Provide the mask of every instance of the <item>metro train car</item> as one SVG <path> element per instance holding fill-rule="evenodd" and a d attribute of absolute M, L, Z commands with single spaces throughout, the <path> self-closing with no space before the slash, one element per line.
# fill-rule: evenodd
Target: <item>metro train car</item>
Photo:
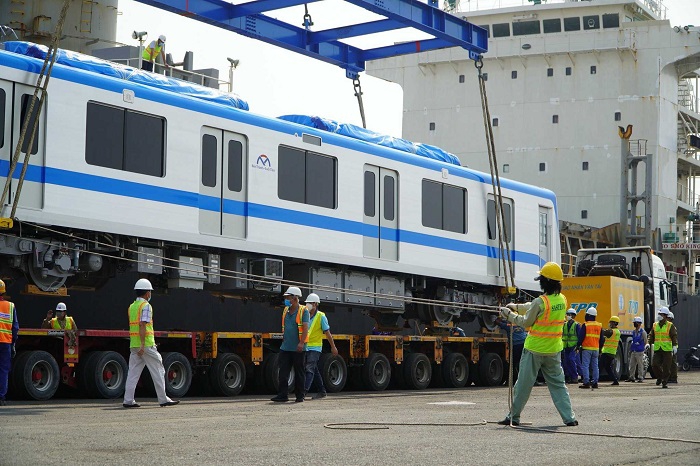
<path fill-rule="evenodd" d="M 504 285 L 491 176 L 443 159 L 429 147 L 427 157 L 397 148 L 317 128 L 305 118 L 271 118 L 252 113 L 237 99 L 175 80 L 63 50 L 52 72 L 44 107 L 37 119 L 38 131 L 31 149 L 29 164 L 19 197 L 15 225 L 0 236 L 1 275 L 8 278 L 22 274 L 43 293 L 65 287 L 99 288 L 120 272 L 137 270 L 160 288 L 189 288 L 260 299 L 279 299 L 283 286 L 293 282 L 320 295 L 325 307 L 340 306 L 368 311 L 385 328 L 396 326 L 401 317 L 448 325 L 457 318 L 485 316 L 449 303 L 497 305 Z M 542 264 L 560 258 L 555 195 L 546 189 L 501 179 L 507 235 L 517 288 L 536 291 L 534 278 Z M 42 64 L 39 46 L 21 42 L 5 42 L 0 53 L 0 182 L 4 183 Z M 6 218 L 18 189 L 19 167 L 14 173 L 2 214 Z M 444 305 L 433 306 L 416 302 L 416 298 L 444 301 Z"/>

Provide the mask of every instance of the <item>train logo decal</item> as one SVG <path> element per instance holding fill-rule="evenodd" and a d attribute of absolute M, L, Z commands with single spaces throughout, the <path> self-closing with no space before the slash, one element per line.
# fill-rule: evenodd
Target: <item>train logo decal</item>
<path fill-rule="evenodd" d="M 275 171 L 273 167 L 272 168 L 272 163 L 270 159 L 267 155 L 263 154 L 261 154 L 257 159 L 255 164 L 251 167 L 263 170 L 270 171 L 274 172 Z"/>

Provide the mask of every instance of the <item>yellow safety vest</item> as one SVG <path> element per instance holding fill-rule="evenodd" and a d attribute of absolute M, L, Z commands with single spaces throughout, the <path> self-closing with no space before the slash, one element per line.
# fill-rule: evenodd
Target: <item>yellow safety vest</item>
<path fill-rule="evenodd" d="M 148 301 L 142 299 L 138 299 L 131 304 L 128 311 L 129 316 L 130 348 L 141 348 L 141 341 L 139 332 L 140 320 L 143 307 L 148 304 Z M 151 306 L 151 320 L 146 324 L 145 347 L 150 347 L 155 346 L 153 323 L 153 309 Z"/>
<path fill-rule="evenodd" d="M 663 328 L 659 324 L 659 322 L 655 322 L 653 327 L 654 331 L 654 351 L 662 350 L 668 352 L 672 351 L 672 341 L 670 335 L 670 329 L 673 324 L 667 321 Z"/>
<path fill-rule="evenodd" d="M 595 321 L 586 321 L 584 323 L 586 327 L 586 334 L 584 339 L 582 343 L 582 349 L 587 350 L 599 350 L 599 346 L 600 336 L 602 329 L 602 323 Z"/>
<path fill-rule="evenodd" d="M 72 330 L 75 326 L 75 324 L 72 318 L 73 317 L 67 316 L 65 319 L 65 327 L 61 328 L 58 318 L 52 318 L 50 322 L 51 326 L 52 329 L 61 330 L 65 329 L 66 330 Z"/>
<path fill-rule="evenodd" d="M 312 320 L 308 333 L 308 347 L 321 347 L 323 344 L 323 332 L 321 323 L 322 317 L 326 314 L 317 310 Z"/>
<path fill-rule="evenodd" d="M 296 322 L 298 327 L 299 337 L 300 342 L 303 332 L 303 324 L 302 319 L 304 308 L 299 305 L 296 316 Z M 282 333 L 284 333 L 285 325 L 285 317 L 289 311 L 289 307 L 285 307 L 282 316 Z M 307 343 L 309 338 L 309 333 L 307 333 L 306 340 L 302 343 Z"/>
<path fill-rule="evenodd" d="M 605 354 L 610 354 L 615 355 L 617 351 L 618 345 L 620 338 L 620 330 L 616 328 L 612 330 L 613 334 L 605 339 L 603 347 L 601 352 Z"/>
<path fill-rule="evenodd" d="M 8 301 L 0 301 L 0 343 L 11 344 L 12 342 L 12 328 L 14 317 L 15 307 L 13 303 Z"/>
<path fill-rule="evenodd" d="M 554 295 L 541 295 L 544 305 L 544 314 L 539 318 L 535 322 L 530 329 L 527 337 L 525 341 L 524 348 L 534 352 L 545 354 L 552 354 L 561 352 L 563 348 L 562 336 L 563 326 L 567 309 L 567 302 L 564 294 L 558 294 Z"/>
<path fill-rule="evenodd" d="M 578 325 L 576 322 L 572 322 L 570 326 L 568 321 L 563 326 L 563 332 L 562 339 L 564 348 L 576 347 L 578 342 L 578 334 L 577 336 Z"/>
<path fill-rule="evenodd" d="M 161 45 L 158 45 L 158 41 L 152 41 L 148 46 L 144 48 L 142 56 L 143 60 L 150 61 L 148 62 L 155 60 L 160 54 L 162 47 Z M 155 47 L 151 47 L 152 44 Z"/>

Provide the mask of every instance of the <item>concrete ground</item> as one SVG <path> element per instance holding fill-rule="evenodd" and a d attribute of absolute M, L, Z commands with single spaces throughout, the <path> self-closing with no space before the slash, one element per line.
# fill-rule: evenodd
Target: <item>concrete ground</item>
<path fill-rule="evenodd" d="M 622 382 L 619 387 L 611 387 L 607 381 L 596 392 L 569 386 L 580 427 L 564 427 L 549 397 L 547 387 L 535 387 L 521 420 L 534 426 L 555 429 L 555 433 L 511 429 L 499 425 L 458 426 L 446 424 L 470 424 L 503 419 L 507 411 L 507 387 L 368 393 L 342 393 L 303 403 L 272 403 L 266 395 L 229 398 L 185 398 L 178 407 L 160 408 L 154 399 L 138 399 L 142 408 L 123 410 L 120 400 L 54 400 L 47 402 L 14 402 L 0 409 L 0 465 L 48 464 L 270 464 L 367 465 L 394 464 L 469 464 L 608 465 L 633 464 L 700 465 L 700 371 L 679 374 L 681 383 L 663 391 L 648 379 L 642 384 Z M 353 422 L 404 423 L 377 430 L 330 430 L 324 424 Z M 568 433 L 658 436 L 676 441 L 600 437 Z M 681 442 L 677 439 L 694 440 L 695 444 Z"/>

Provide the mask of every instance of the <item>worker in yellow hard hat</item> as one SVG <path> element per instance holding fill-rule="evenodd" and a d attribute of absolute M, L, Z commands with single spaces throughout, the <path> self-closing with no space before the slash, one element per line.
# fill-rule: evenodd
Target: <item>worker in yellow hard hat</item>
<path fill-rule="evenodd" d="M 604 336 L 604 341 L 600 357 L 602 366 L 606 369 L 607 373 L 611 377 L 613 381 L 611 385 L 619 385 L 619 371 L 621 368 L 616 367 L 616 355 L 618 351 L 623 351 L 619 348 L 620 336 L 620 330 L 617 328 L 620 322 L 619 316 L 611 316 L 609 322 L 609 328 L 601 331 L 603 338 Z"/>

